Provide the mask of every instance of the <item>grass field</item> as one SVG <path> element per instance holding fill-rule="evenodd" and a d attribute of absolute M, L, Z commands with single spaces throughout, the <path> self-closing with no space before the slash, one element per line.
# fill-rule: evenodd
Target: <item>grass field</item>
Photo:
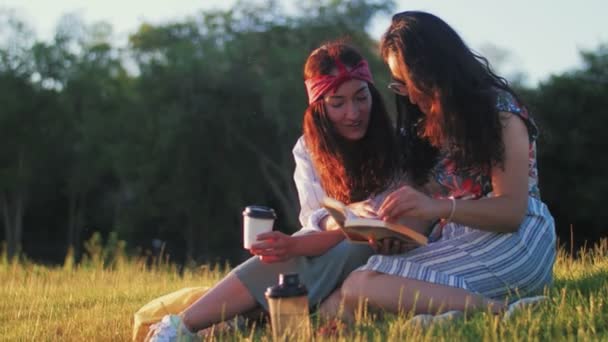
<path fill-rule="evenodd" d="M 0 261 L 0 341 L 126 341 L 131 339 L 133 313 L 151 299 L 183 287 L 212 285 L 226 273 L 226 267 L 211 267 L 204 265 L 187 269 L 179 274 L 175 267 L 165 262 L 151 266 L 142 259 L 129 259 L 121 252 L 110 255 L 101 247 L 88 245 L 89 257 L 76 267 L 68 261 L 63 267 L 45 267 L 25 261 L 9 262 L 5 256 Z M 407 321 L 410 315 L 392 316 L 379 320 L 366 316 L 360 318 L 355 326 L 346 333 L 331 339 L 343 341 L 407 341 L 449 341 L 472 340 L 503 341 L 608 340 L 608 241 L 602 241 L 597 247 L 580 253 L 578 259 L 572 259 L 561 249 L 554 269 L 555 285 L 547 291 L 551 300 L 532 310 L 523 310 L 507 323 L 483 311 L 471 314 L 465 319 L 458 319 L 449 324 L 424 329 L 408 326 Z M 270 341 L 270 335 L 266 327 L 254 331 L 236 332 L 217 338 L 223 340 L 251 340 Z"/>

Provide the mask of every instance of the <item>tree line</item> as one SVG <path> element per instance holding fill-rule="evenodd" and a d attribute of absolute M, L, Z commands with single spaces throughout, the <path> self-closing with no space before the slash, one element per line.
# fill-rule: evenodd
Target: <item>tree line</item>
<path fill-rule="evenodd" d="M 202 12 L 183 20 L 155 25 L 143 24 L 129 36 L 126 46 L 118 46 L 113 40 L 112 27 L 104 23 L 85 24 L 78 16 L 64 15 L 51 41 L 38 40 L 24 21 L 8 9 L 0 12 L 0 105 L 0 204 L 3 229 L 0 236 L 10 257 L 21 253 L 44 261 L 61 261 L 70 247 L 79 256 L 84 242 L 97 230 L 107 237 L 113 231 L 131 247 L 152 248 L 152 240 L 165 242 L 176 259 L 206 261 L 218 256 L 233 257 L 241 250 L 241 211 L 248 204 L 264 204 L 274 207 L 280 215 L 276 227 L 288 233 L 297 229 L 298 199 L 292 179 L 294 165 L 290 150 L 300 134 L 306 98 L 301 69 L 308 53 L 323 42 L 345 36 L 368 58 L 380 90 L 390 77 L 377 52 L 377 42 L 365 31 L 375 14 L 390 15 L 395 9 L 394 1 L 368 0 L 312 0 L 299 3 L 296 10 L 285 11 L 276 0 L 254 5 L 239 2 L 231 10 Z M 601 137 L 608 99 L 608 46 L 600 46 L 597 50 L 582 53 L 584 63 L 580 69 L 556 75 L 534 88 L 517 87 L 540 125 L 539 159 L 541 192 L 557 220 L 558 232 L 567 243 L 571 225 L 577 242 L 596 240 L 606 232 L 602 197 L 608 186 L 600 170 L 607 165 Z M 383 93 L 391 105 L 391 96 Z"/>

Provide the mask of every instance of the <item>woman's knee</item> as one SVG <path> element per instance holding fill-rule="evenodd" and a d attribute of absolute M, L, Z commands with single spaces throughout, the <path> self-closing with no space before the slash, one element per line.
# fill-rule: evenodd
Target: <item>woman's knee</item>
<path fill-rule="evenodd" d="M 368 297 L 370 288 L 369 284 L 372 280 L 380 274 L 378 272 L 370 271 L 355 271 L 350 274 L 346 279 L 342 285 L 341 290 L 342 295 L 343 299 L 347 305 L 352 304 L 356 305 L 360 299 L 364 299 Z"/>

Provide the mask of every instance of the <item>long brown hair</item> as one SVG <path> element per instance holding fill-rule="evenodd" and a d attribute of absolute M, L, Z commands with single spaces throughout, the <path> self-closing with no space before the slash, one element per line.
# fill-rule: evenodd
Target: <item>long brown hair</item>
<path fill-rule="evenodd" d="M 495 165 L 503 166 L 504 158 L 504 144 L 502 140 L 502 128 L 498 111 L 496 107 L 497 95 L 500 91 L 507 91 L 517 98 L 505 79 L 495 74 L 491 69 L 486 59 L 470 50 L 458 34 L 449 25 L 439 18 L 429 13 L 414 11 L 409 11 L 394 15 L 390 26 L 381 39 L 381 52 L 384 59 L 393 53 L 403 63 L 414 86 L 427 94 L 436 94 L 433 113 L 424 115 L 417 106 L 412 104 L 407 97 L 397 97 L 404 103 L 401 107 L 404 111 L 399 114 L 398 125 L 408 130 L 415 126 L 417 132 L 412 132 L 411 138 L 419 137 L 427 141 L 436 149 L 447 149 L 458 168 L 479 167 L 485 169 Z M 427 169 L 431 162 L 420 160 L 417 166 L 426 165 Z M 427 159 L 434 155 L 425 153 Z"/>
<path fill-rule="evenodd" d="M 304 114 L 303 127 L 305 141 L 312 158 L 313 165 L 319 176 L 321 184 L 328 195 L 345 203 L 349 203 L 363 200 L 386 189 L 397 173 L 399 162 L 399 157 L 396 152 L 395 131 L 390 120 L 384 103 L 378 91 L 373 84 L 368 83 L 372 101 L 369 124 L 365 136 L 357 141 L 349 141 L 339 135 L 328 118 L 323 98 L 309 105 Z M 304 70 L 304 80 L 330 74 L 337 67 L 334 60 L 338 60 L 344 65 L 351 68 L 364 59 L 354 48 L 342 42 L 330 42 L 312 52 L 305 63 Z"/>

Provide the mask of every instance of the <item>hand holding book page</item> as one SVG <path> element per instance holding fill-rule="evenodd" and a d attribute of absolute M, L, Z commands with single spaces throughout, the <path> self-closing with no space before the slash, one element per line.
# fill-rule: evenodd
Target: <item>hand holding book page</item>
<path fill-rule="evenodd" d="M 358 215 L 346 205 L 341 202 L 331 198 L 326 198 L 322 201 L 322 205 L 338 224 L 345 235 L 351 242 L 361 242 L 366 243 L 371 240 L 379 240 L 387 238 L 391 238 L 407 242 L 412 242 L 418 245 L 426 245 L 428 241 L 427 237 L 423 234 L 427 229 L 428 223 L 417 220 L 404 218 L 397 223 L 386 222 L 376 217 L 362 217 Z"/>

